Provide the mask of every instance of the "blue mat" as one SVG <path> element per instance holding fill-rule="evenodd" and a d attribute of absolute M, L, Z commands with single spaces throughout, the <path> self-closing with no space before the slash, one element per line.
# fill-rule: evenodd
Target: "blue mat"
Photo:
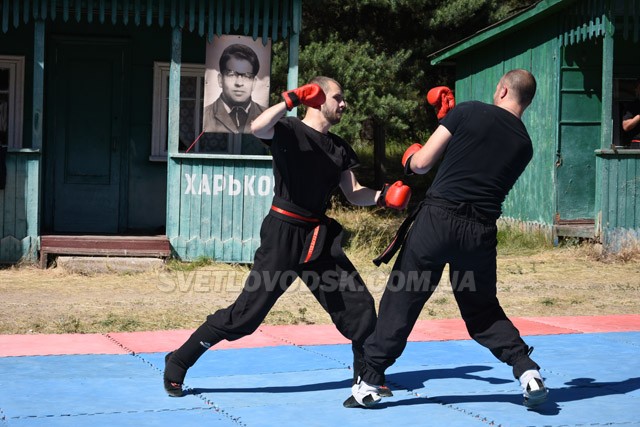
<path fill-rule="evenodd" d="M 640 332 L 528 336 L 526 342 L 535 347 L 534 359 L 542 365 L 542 372 L 550 391 L 549 401 L 534 410 L 523 407 L 518 383 L 512 379 L 510 368 L 494 359 L 488 351 L 472 341 L 425 342 L 409 343 L 403 356 L 388 371 L 387 381 L 395 395 L 373 409 L 344 409 L 341 403 L 349 396 L 352 373 L 348 367 L 351 362 L 350 345 L 290 346 L 210 351 L 190 370 L 185 382 L 189 389 L 184 398 L 168 398 L 162 387 L 163 354 L 3 357 L 0 362 L 0 426 L 147 426 L 176 424 L 180 426 L 356 426 L 398 425 L 471 426 L 640 426 Z"/>

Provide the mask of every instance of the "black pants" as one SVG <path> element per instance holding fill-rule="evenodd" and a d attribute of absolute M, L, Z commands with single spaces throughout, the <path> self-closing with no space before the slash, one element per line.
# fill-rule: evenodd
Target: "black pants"
<path fill-rule="evenodd" d="M 419 212 L 395 263 L 380 304 L 377 327 L 365 344 L 365 368 L 361 375 L 363 380 L 372 384 L 385 384 L 384 372 L 402 353 L 412 330 L 424 305 L 433 293 L 441 278 L 445 264 L 449 264 L 451 284 L 455 298 L 470 336 L 476 341 L 490 350 L 497 358 L 513 367 L 514 376 L 518 378 L 527 369 L 540 369 L 528 356 L 529 348 L 521 338 L 519 332 L 505 314 L 499 303 L 496 293 L 496 221 L 487 220 L 468 204 L 436 203 L 430 205 L 428 201 Z"/>
<path fill-rule="evenodd" d="M 222 340 L 235 340 L 252 333 L 257 329 L 278 299 L 298 276 L 307 284 L 317 300 L 327 312 L 342 335 L 351 341 L 354 354 L 354 375 L 362 368 L 363 346 L 365 340 L 375 328 L 376 317 L 374 301 L 360 276 L 341 248 L 342 227 L 335 221 L 329 222 L 324 244 L 318 257 L 311 262 L 301 264 L 300 259 L 315 225 L 286 221 L 268 214 L 261 227 L 261 245 L 255 255 L 253 267 L 237 300 L 231 305 L 208 316 L 206 321 L 173 356 L 173 366 L 168 366 L 164 376 L 173 382 L 182 382 L 187 369 L 212 345 Z"/>

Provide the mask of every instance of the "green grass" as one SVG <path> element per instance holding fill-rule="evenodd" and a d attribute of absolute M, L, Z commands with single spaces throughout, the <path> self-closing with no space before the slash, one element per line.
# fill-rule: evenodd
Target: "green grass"
<path fill-rule="evenodd" d="M 529 232 L 523 231 L 512 225 L 504 223 L 500 223 L 498 230 L 498 254 L 503 255 L 529 253 L 535 253 L 552 248 L 552 244 L 542 232 Z"/>
<path fill-rule="evenodd" d="M 186 271 L 184 272 L 194 271 L 207 266 L 213 265 L 216 262 L 211 258 L 202 256 L 191 262 L 184 262 L 178 259 L 174 258 L 170 259 L 166 264 L 166 268 L 171 271 Z"/>

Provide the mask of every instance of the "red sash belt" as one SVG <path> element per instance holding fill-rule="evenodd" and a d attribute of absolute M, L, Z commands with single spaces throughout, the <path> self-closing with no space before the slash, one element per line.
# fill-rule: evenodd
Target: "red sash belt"
<path fill-rule="evenodd" d="M 302 254 L 301 253 L 300 263 L 306 263 L 315 259 L 319 256 L 325 243 L 327 232 L 327 226 L 330 222 L 330 219 L 326 218 L 323 220 L 318 218 L 301 215 L 279 207 L 272 204 L 271 210 L 286 217 L 313 224 L 317 224 L 314 228 L 312 233 L 307 237 Z"/>
<path fill-rule="evenodd" d="M 319 219 L 311 217 L 306 217 L 284 209 L 278 207 L 272 204 L 271 209 L 272 210 L 283 215 L 303 221 L 313 223 L 319 223 L 320 221 Z"/>

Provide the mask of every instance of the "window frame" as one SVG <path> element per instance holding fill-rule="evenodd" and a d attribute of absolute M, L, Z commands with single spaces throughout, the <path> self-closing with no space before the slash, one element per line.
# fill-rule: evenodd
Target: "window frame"
<path fill-rule="evenodd" d="M 168 157 L 167 140 L 168 125 L 167 121 L 168 107 L 168 93 L 169 89 L 168 81 L 170 66 L 170 62 L 160 62 L 156 61 L 154 64 L 152 128 L 152 140 L 151 153 L 149 159 L 151 161 L 167 161 Z M 201 89 L 204 84 L 205 70 L 205 64 L 197 64 L 183 63 L 181 66 L 181 77 L 199 77 L 196 90 L 196 106 L 201 105 L 203 99 L 201 99 Z M 194 123 L 201 123 L 202 110 L 196 107 Z M 200 132 L 195 132 L 196 136 Z"/>
<path fill-rule="evenodd" d="M 9 69 L 9 81 L 8 94 L 9 101 L 7 130 L 8 136 L 7 145 L 9 149 L 19 149 L 23 148 L 24 102 L 24 80 L 25 56 L 20 56 L 0 55 L 0 68 Z"/>

